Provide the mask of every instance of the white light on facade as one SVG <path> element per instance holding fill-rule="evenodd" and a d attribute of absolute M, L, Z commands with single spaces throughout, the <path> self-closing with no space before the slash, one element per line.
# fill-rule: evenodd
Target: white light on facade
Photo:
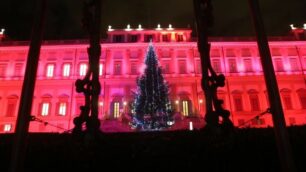
<path fill-rule="evenodd" d="M 80 73 L 79 71 L 80 76 L 85 76 L 87 71 L 87 64 L 81 64 L 80 67 Z"/>
<path fill-rule="evenodd" d="M 64 116 L 66 115 L 67 104 L 65 103 L 60 103 L 59 110 L 59 115 Z"/>
<path fill-rule="evenodd" d="M 12 125 L 10 124 L 5 124 L 4 127 L 4 132 L 10 132 L 12 128 Z"/>
<path fill-rule="evenodd" d="M 296 27 L 292 24 L 290 24 L 290 26 L 292 30 L 296 29 Z"/>
<path fill-rule="evenodd" d="M 110 32 L 115 30 L 111 28 L 113 27 L 110 25 L 108 27 L 108 31 L 110 31 Z"/>
<path fill-rule="evenodd" d="M 170 23 L 167 29 L 168 30 L 174 30 L 171 24 Z"/>
<path fill-rule="evenodd" d="M 54 64 L 50 64 L 48 65 L 47 66 L 47 75 L 46 73 L 47 77 L 53 77 L 54 75 Z"/>
<path fill-rule="evenodd" d="M 64 64 L 63 71 L 63 76 L 65 77 L 69 77 L 70 75 L 70 64 Z"/>
<path fill-rule="evenodd" d="M 189 123 L 189 130 L 192 131 L 193 129 L 193 122 L 191 120 Z"/>
<path fill-rule="evenodd" d="M 161 26 L 162 25 L 158 24 L 156 30 L 162 30 Z"/>
<path fill-rule="evenodd" d="M 125 102 L 124 100 L 123 105 L 126 106 L 127 104 L 126 100 Z"/>
<path fill-rule="evenodd" d="M 179 100 L 177 100 L 176 99 L 175 104 L 179 104 Z"/>
<path fill-rule="evenodd" d="M 202 104 L 203 102 L 202 98 L 201 100 L 200 98 L 199 103 Z"/>
<path fill-rule="evenodd" d="M 4 34 L 5 30 L 5 29 L 2 28 L 0 32 L 0 34 Z"/>
<path fill-rule="evenodd" d="M 99 102 L 99 106 L 103 106 L 105 104 L 102 102 L 103 101 Z"/>
<path fill-rule="evenodd" d="M 303 29 L 306 30 L 306 23 L 304 24 L 303 25 Z"/>
<path fill-rule="evenodd" d="M 103 64 L 100 64 L 99 67 L 99 75 L 102 76 L 103 74 Z"/>
<path fill-rule="evenodd" d="M 131 31 L 132 30 L 130 24 L 128 24 L 126 29 L 124 30 L 127 31 Z"/>
<path fill-rule="evenodd" d="M 138 31 L 142 31 L 143 29 L 141 24 L 139 24 L 137 29 Z"/>
<path fill-rule="evenodd" d="M 47 116 L 49 113 L 49 103 L 43 103 L 42 106 L 42 111 L 41 115 L 43 116 Z"/>

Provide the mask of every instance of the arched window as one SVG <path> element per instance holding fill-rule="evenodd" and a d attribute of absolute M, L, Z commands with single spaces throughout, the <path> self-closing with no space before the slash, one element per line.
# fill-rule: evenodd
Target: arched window
<path fill-rule="evenodd" d="M 258 92 L 255 90 L 253 89 L 248 91 L 249 98 L 251 109 L 251 111 L 260 111 L 260 105 L 258 96 Z"/>
<path fill-rule="evenodd" d="M 62 116 L 66 116 L 68 111 L 68 104 L 69 96 L 67 95 L 62 95 L 60 96 L 59 96 L 57 104 L 56 113 L 57 115 Z"/>
<path fill-rule="evenodd" d="M 232 92 L 233 99 L 233 103 L 235 108 L 235 111 L 243 111 L 243 104 L 242 93 L 240 91 L 236 90 Z"/>
<path fill-rule="evenodd" d="M 51 104 L 52 96 L 48 94 L 44 95 L 43 95 L 41 99 L 42 99 L 42 100 L 39 107 L 40 108 L 39 111 L 39 115 L 44 116 L 49 116 L 51 113 Z"/>
<path fill-rule="evenodd" d="M 17 108 L 18 96 L 16 95 L 12 95 L 8 97 L 7 100 L 7 106 L 6 113 L 6 117 L 11 117 L 16 116 L 15 113 L 16 115 Z"/>
<path fill-rule="evenodd" d="M 297 92 L 299 98 L 300 104 L 302 109 L 306 109 L 306 89 L 299 89 Z"/>
<path fill-rule="evenodd" d="M 281 89 L 280 91 L 283 104 L 284 108 L 284 109 L 288 110 L 292 110 L 293 108 L 291 96 L 291 90 L 284 88 L 285 89 Z"/>

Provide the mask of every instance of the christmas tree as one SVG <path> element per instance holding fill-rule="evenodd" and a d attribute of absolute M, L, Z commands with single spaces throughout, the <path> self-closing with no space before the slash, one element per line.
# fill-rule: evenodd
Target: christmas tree
<path fill-rule="evenodd" d="M 150 43 L 148 49 L 147 54 L 145 59 L 145 63 L 146 67 L 143 74 L 137 79 L 137 91 L 135 97 L 133 108 L 133 114 L 132 127 L 142 130 L 158 130 L 166 128 L 173 124 L 171 104 L 168 97 L 168 86 L 164 79 L 162 75 L 162 70 L 158 63 L 158 60 L 152 43 Z"/>

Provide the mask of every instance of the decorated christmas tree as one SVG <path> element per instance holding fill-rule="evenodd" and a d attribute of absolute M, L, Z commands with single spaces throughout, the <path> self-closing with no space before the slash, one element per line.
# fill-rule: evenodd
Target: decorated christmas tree
<path fill-rule="evenodd" d="M 148 49 L 145 61 L 146 66 L 144 72 L 137 80 L 137 89 L 133 106 L 133 114 L 132 127 L 142 130 L 158 130 L 166 128 L 173 124 L 171 104 L 168 97 L 168 93 L 169 91 L 168 86 L 164 79 L 162 75 L 162 70 L 158 63 L 158 60 L 152 43 L 150 43 Z"/>

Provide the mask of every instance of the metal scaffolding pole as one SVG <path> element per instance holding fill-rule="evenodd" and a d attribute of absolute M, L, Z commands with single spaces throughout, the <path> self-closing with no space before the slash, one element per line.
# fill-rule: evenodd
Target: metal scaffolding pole
<path fill-rule="evenodd" d="M 266 85 L 268 91 L 268 95 L 271 108 L 271 110 L 274 126 L 274 130 L 276 138 L 276 142 L 278 149 L 282 171 L 287 172 L 292 172 L 296 171 L 293 159 L 292 154 L 288 133 L 286 129 L 286 125 L 282 106 L 277 82 L 270 52 L 267 37 L 265 32 L 264 25 L 261 15 L 258 0 L 249 0 L 250 9 L 252 14 L 253 22 L 256 33 L 257 41 L 261 59 Z"/>
<path fill-rule="evenodd" d="M 29 125 L 31 120 L 31 111 L 34 92 L 37 71 L 40 52 L 42 40 L 45 15 L 46 7 L 46 0 L 36 0 L 37 10 L 35 14 L 34 26 L 33 24 L 30 46 L 28 54 L 25 75 L 23 84 L 22 89 L 21 98 L 15 130 L 13 147 L 12 150 L 10 172 L 22 172 L 24 167 L 24 162 L 27 145 L 27 141 Z"/>

